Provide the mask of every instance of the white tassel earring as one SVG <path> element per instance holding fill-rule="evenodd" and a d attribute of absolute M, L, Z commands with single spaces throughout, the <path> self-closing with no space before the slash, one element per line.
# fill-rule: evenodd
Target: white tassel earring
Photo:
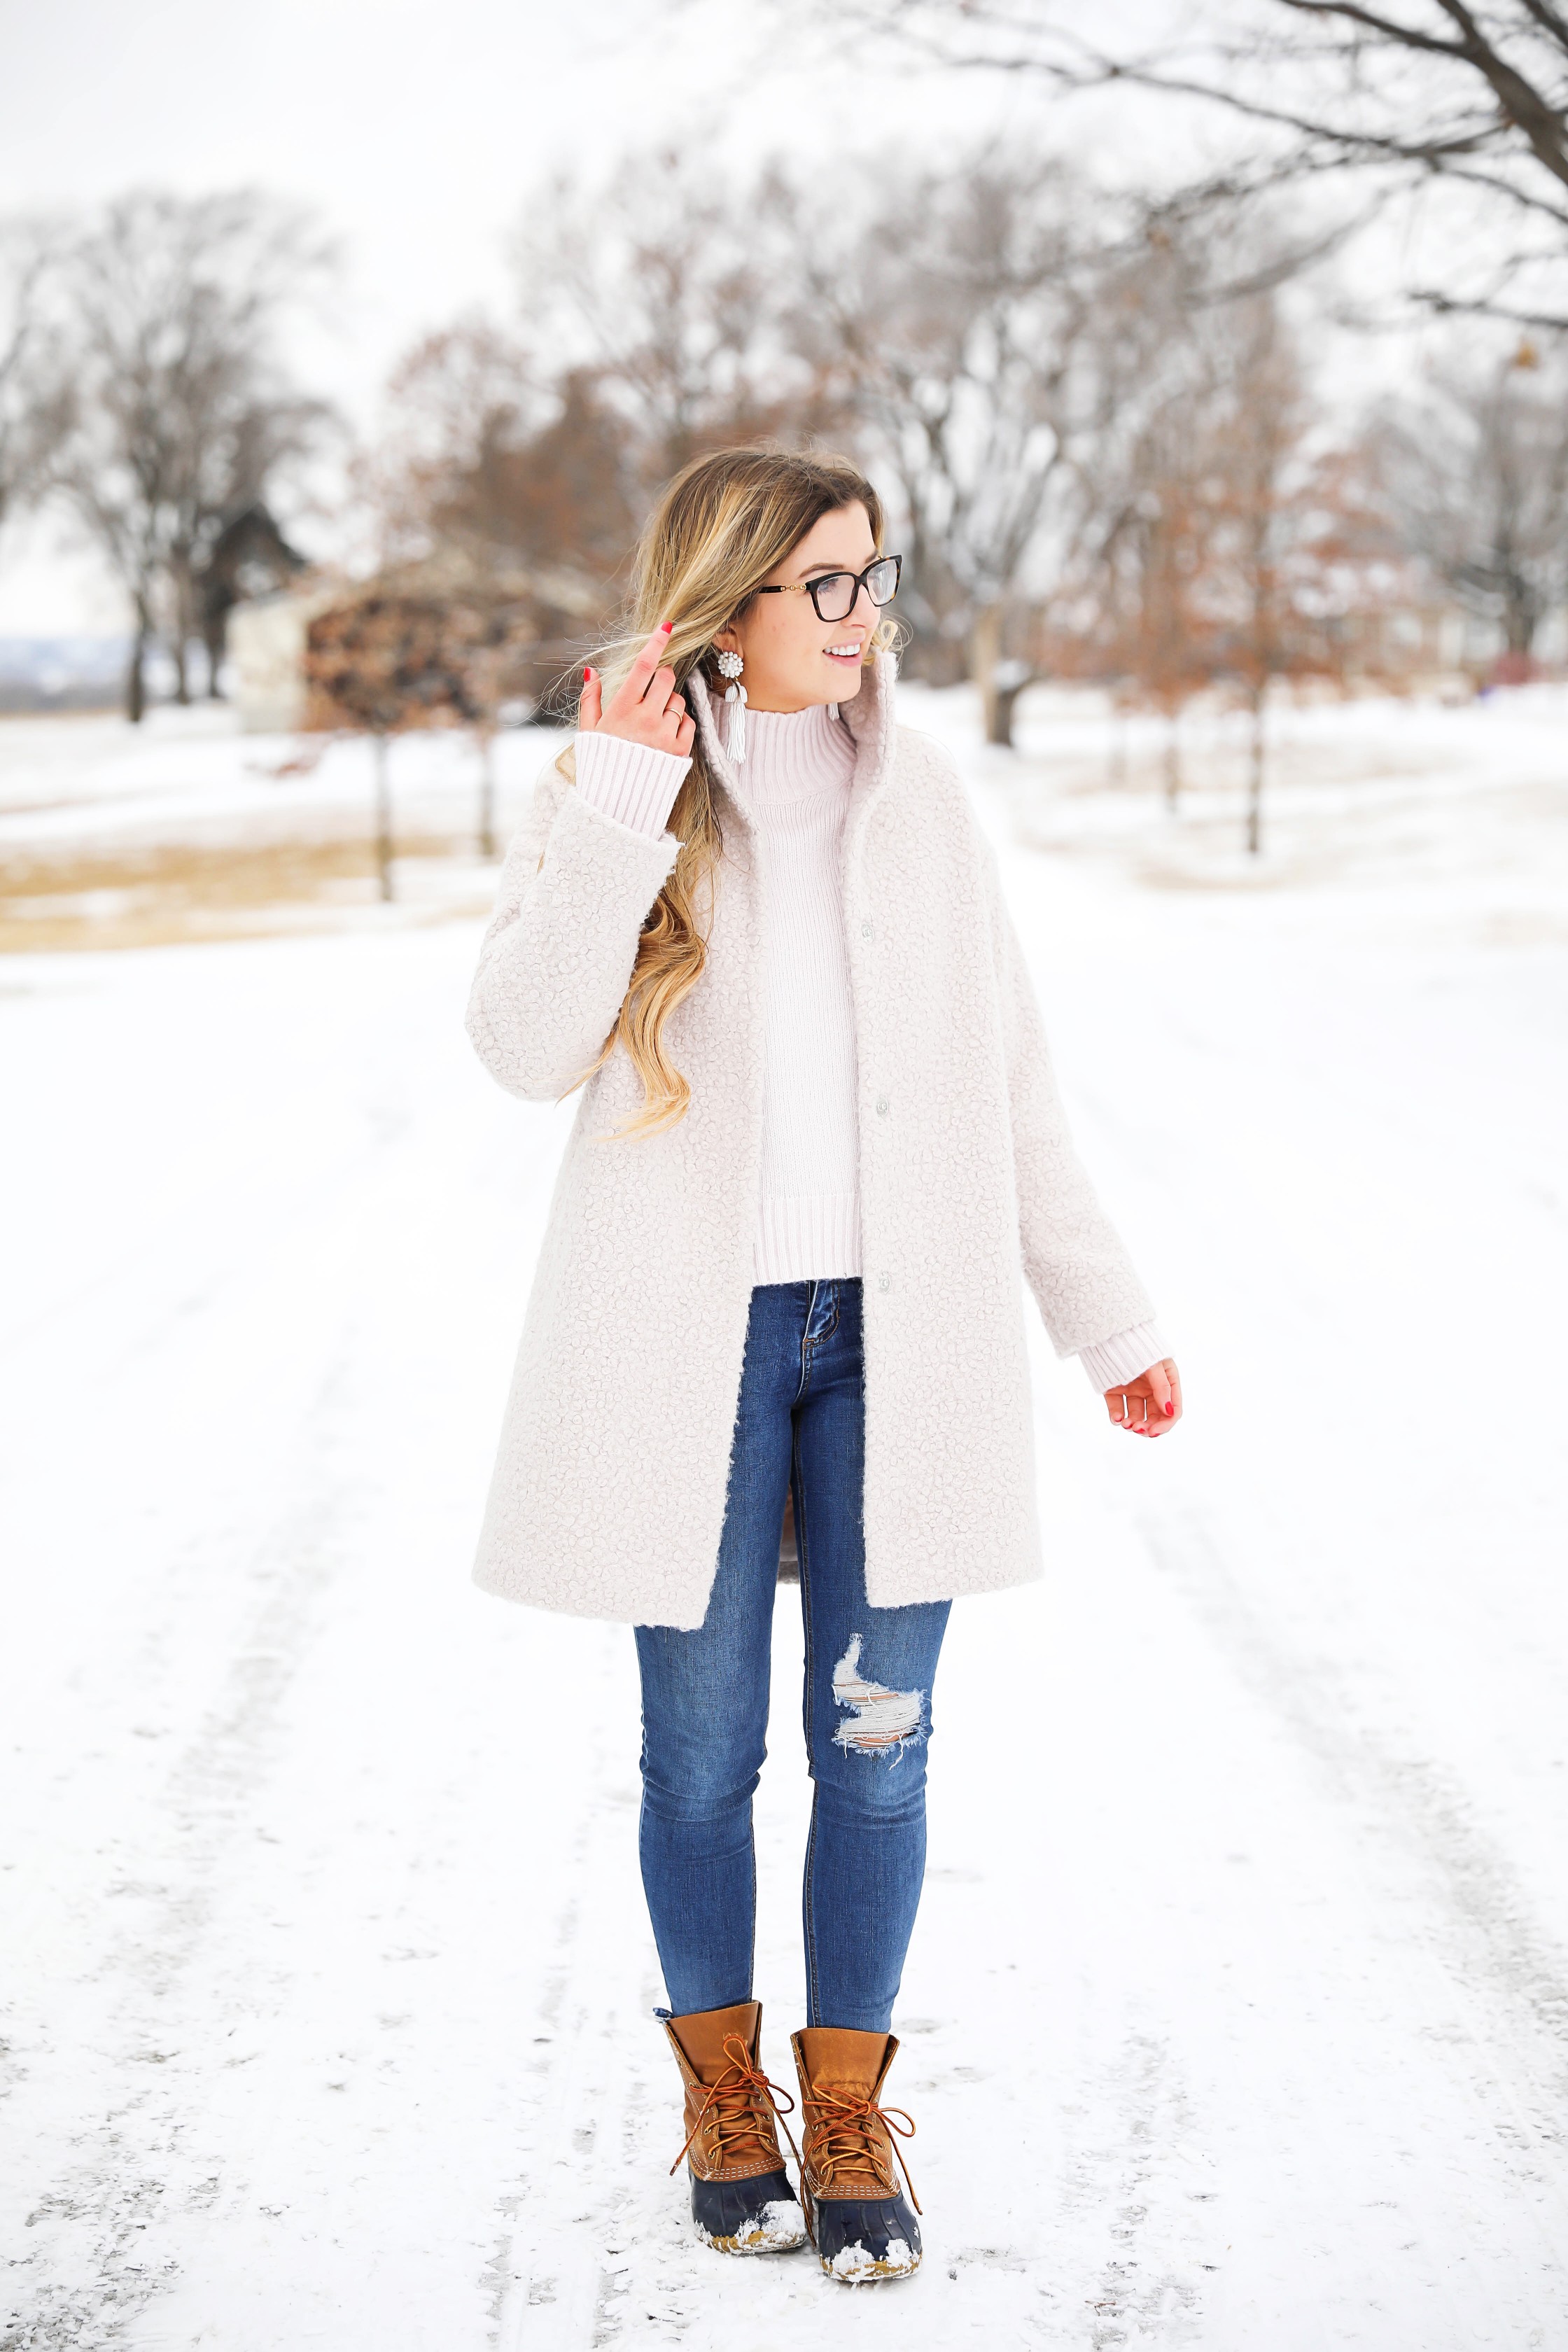
<path fill-rule="evenodd" d="M 738 683 L 743 669 L 743 658 L 738 652 L 721 651 L 717 655 L 717 666 L 721 675 L 729 681 L 723 698 L 726 704 L 732 707 L 733 715 L 727 732 L 726 750 L 736 765 L 743 764 L 746 757 L 745 728 L 746 691 L 744 686 Z"/>

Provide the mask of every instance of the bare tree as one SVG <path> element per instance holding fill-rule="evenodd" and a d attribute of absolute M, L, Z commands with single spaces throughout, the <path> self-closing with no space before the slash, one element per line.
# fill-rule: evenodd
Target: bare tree
<path fill-rule="evenodd" d="M 1110 672 L 1131 680 L 1136 698 L 1152 705 L 1165 721 L 1163 768 L 1166 803 L 1175 811 L 1183 784 L 1180 725 L 1186 704 L 1212 679 L 1217 661 L 1213 615 L 1206 600 L 1215 524 L 1208 449 L 1198 437 L 1198 420 L 1189 399 L 1172 396 L 1151 415 L 1131 455 L 1136 492 L 1127 500 L 1106 549 L 1107 633 Z"/>
<path fill-rule="evenodd" d="M 799 438 L 831 428 L 838 420 L 788 327 L 788 287 L 781 265 L 787 252 L 794 194 L 774 173 L 750 183 L 717 175 L 698 142 L 629 156 L 602 185 L 575 175 L 560 177 L 531 208 L 514 242 L 521 309 L 533 342 L 592 381 L 629 427 L 645 488 L 660 483 L 701 449 L 767 437 Z"/>
<path fill-rule="evenodd" d="M 1302 446 L 1313 417 L 1300 356 L 1275 297 L 1263 295 L 1236 305 L 1225 317 L 1231 345 L 1226 398 L 1214 452 L 1219 475 L 1213 547 L 1227 666 L 1238 680 L 1250 717 L 1247 839 L 1250 853 L 1260 852 L 1267 758 L 1267 704 L 1274 680 L 1323 666 L 1322 596 L 1315 575 L 1319 540 Z"/>
<path fill-rule="evenodd" d="M 826 186 L 772 169 L 752 181 L 717 178 L 685 153 L 634 154 L 602 185 L 563 177 L 532 207 L 517 243 L 523 343 L 472 321 L 415 353 L 395 387 L 405 413 L 383 498 L 407 551 L 489 541 L 509 567 L 553 565 L 612 580 L 653 489 L 702 447 L 758 440 L 847 443 L 897 487 L 907 556 L 906 600 L 927 644 L 958 648 L 981 685 L 993 740 L 1008 740 L 1013 703 L 1030 669 L 1031 606 L 1062 573 L 1077 509 L 1071 455 L 1107 383 L 1088 337 L 1103 229 L 1090 221 L 1067 174 L 1029 154 L 982 152 L 939 171 L 881 159 Z"/>
<path fill-rule="evenodd" d="M 474 320 L 426 338 L 398 366 L 389 389 L 390 430 L 376 460 L 376 481 L 388 560 L 417 559 L 439 545 L 458 548 L 470 563 L 510 572 L 521 565 L 570 570 L 586 596 L 597 599 L 625 562 L 638 522 L 637 460 L 629 426 L 592 371 L 573 367 L 551 376 L 523 349 L 483 320 Z"/>
<path fill-rule="evenodd" d="M 244 192 L 192 199 L 148 191 L 116 200 L 75 247 L 68 263 L 70 326 L 61 397 L 69 420 L 53 478 L 122 584 L 132 605 L 134 633 L 127 681 L 127 715 L 142 716 L 145 654 L 163 622 L 175 662 L 181 700 L 187 698 L 186 649 L 200 623 L 200 572 L 227 519 L 258 500 L 283 467 L 307 450 L 326 413 L 289 386 L 274 352 L 279 317 L 302 296 L 325 257 L 304 216 L 259 194 Z"/>
<path fill-rule="evenodd" d="M 58 270 L 59 232 L 37 222 L 0 223 L 0 526 L 43 491 L 63 423 L 57 375 L 48 360 L 52 332 L 57 325 L 48 298 Z"/>
<path fill-rule="evenodd" d="M 1126 346 L 1116 398 L 1085 466 L 1101 516 L 1098 611 L 1090 610 L 1091 645 L 1102 674 L 1122 678 L 1166 717 L 1166 798 L 1174 806 L 1181 785 L 1178 724 L 1184 703 L 1201 688 L 1220 683 L 1241 696 L 1251 717 L 1247 837 L 1254 852 L 1261 846 L 1268 696 L 1277 678 L 1340 673 L 1374 595 L 1374 574 L 1397 569 L 1398 550 L 1344 454 L 1325 445 L 1323 422 L 1277 278 L 1289 276 L 1290 250 L 1266 218 L 1243 215 L 1206 223 L 1152 221 L 1146 248 L 1107 283 L 1098 308 L 1105 329 Z"/>
<path fill-rule="evenodd" d="M 442 559 L 532 617 L 532 698 L 552 709 L 565 668 L 610 622 L 641 520 L 657 488 L 700 449 L 766 437 L 807 440 L 826 420 L 815 373 L 785 334 L 785 283 L 759 250 L 785 210 L 775 184 L 721 184 L 691 156 L 658 152 L 629 156 L 604 184 L 576 174 L 559 177 L 531 206 L 516 239 L 520 324 L 510 331 L 474 315 L 423 340 L 394 373 L 383 440 L 358 469 L 384 567 Z M 515 630 L 504 665 L 518 692 Z"/>
<path fill-rule="evenodd" d="M 1101 267 L 1099 237 L 1065 173 L 1027 154 L 989 152 L 944 170 L 902 168 L 884 159 L 869 164 L 847 229 L 837 205 L 795 204 L 796 335 L 853 420 L 867 457 L 886 466 L 900 493 L 908 538 L 910 608 L 927 635 L 967 645 L 970 672 L 982 691 L 989 740 L 1009 742 L 1014 701 L 1030 675 L 1031 609 L 1070 568 L 1068 546 L 1076 524 L 1074 457 L 1090 433 L 1102 387 L 1089 331 Z"/>
<path fill-rule="evenodd" d="M 1509 654 L 1527 665 L 1543 617 L 1568 596 L 1568 385 L 1562 364 L 1546 367 L 1528 341 L 1483 373 L 1450 369 L 1418 400 L 1385 404 L 1374 425 L 1373 446 L 1379 474 L 1409 543 L 1469 609 L 1500 626 Z"/>
<path fill-rule="evenodd" d="M 527 697 L 537 707 L 554 708 L 569 667 L 575 679 L 586 644 L 601 635 L 611 620 L 641 512 L 640 474 L 632 428 L 590 372 L 573 367 L 552 380 L 512 339 L 481 320 L 471 319 L 424 340 L 396 369 L 389 391 L 388 431 L 362 468 L 361 483 L 376 523 L 384 567 L 438 562 L 443 579 L 505 604 L 510 614 L 503 693 L 479 698 L 488 709 Z M 487 764 L 492 722 L 476 722 Z M 526 632 L 531 643 L 526 660 L 520 651 Z"/>
<path fill-rule="evenodd" d="M 1150 703 L 1165 719 L 1164 779 L 1167 803 L 1175 808 L 1182 786 L 1180 723 L 1184 706 L 1213 677 L 1215 660 L 1212 615 L 1204 601 L 1215 522 L 1215 414 L 1222 373 L 1217 339 L 1202 329 L 1216 300 L 1210 276 L 1217 258 L 1212 240 L 1153 215 L 1105 272 L 1096 293 L 1090 329 L 1100 394 L 1093 429 L 1079 450 L 1075 473 L 1079 511 L 1077 577 L 1058 601 L 1067 635 L 1050 649 L 1055 667 L 1117 681 L 1120 699 Z"/>
<path fill-rule="evenodd" d="M 448 512 L 464 509 L 461 529 L 476 555 L 499 543 L 505 533 L 497 458 L 528 437 L 546 415 L 547 400 L 531 353 L 516 338 L 477 311 L 423 337 L 399 361 L 387 383 L 384 427 L 375 445 L 357 460 L 358 488 L 368 508 L 378 559 L 383 566 L 421 561 L 444 537 Z"/>
<path fill-rule="evenodd" d="M 1068 0 L 841 0 L 832 12 L 838 38 L 847 15 L 933 61 L 1039 79 L 1064 91 L 1134 86 L 1222 108 L 1257 131 L 1257 144 L 1237 155 L 1218 177 L 1227 186 L 1353 174 L 1371 198 L 1452 187 L 1458 203 L 1444 217 L 1468 228 L 1478 211 L 1500 231 L 1479 249 L 1470 236 L 1443 237 L 1431 268 L 1409 290 L 1436 309 L 1489 310 L 1539 324 L 1568 325 L 1568 15 L 1550 0 L 1210 0 L 1197 11 L 1171 12 L 1164 33 L 1117 32 Z"/>

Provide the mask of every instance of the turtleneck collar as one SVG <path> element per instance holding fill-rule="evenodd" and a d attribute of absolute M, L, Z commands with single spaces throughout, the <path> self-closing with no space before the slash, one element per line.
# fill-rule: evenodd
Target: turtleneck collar
<path fill-rule="evenodd" d="M 892 707 L 896 666 L 892 654 L 883 650 L 867 665 L 860 693 L 841 707 L 838 724 L 847 731 L 857 748 L 857 763 L 851 782 L 846 818 L 846 844 L 866 821 L 868 810 L 889 782 L 892 772 L 895 734 Z M 750 822 L 752 785 L 747 780 L 751 758 L 737 771 L 726 757 L 721 732 L 724 705 L 710 689 L 698 668 L 683 680 L 683 691 L 696 719 L 709 768 L 717 785 L 733 801 L 742 817 Z M 749 719 L 777 714 L 748 714 Z M 828 707 L 821 706 L 824 719 Z"/>
<path fill-rule="evenodd" d="M 746 758 L 742 774 L 754 803 L 773 805 L 846 792 L 854 772 L 857 754 L 854 740 L 838 718 L 837 706 L 818 705 L 793 713 L 746 711 Z M 721 706 L 721 726 L 724 726 L 730 713 Z"/>

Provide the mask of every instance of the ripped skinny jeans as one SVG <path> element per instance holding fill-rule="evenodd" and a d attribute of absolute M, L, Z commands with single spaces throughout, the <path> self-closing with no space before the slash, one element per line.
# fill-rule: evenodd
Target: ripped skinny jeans
<path fill-rule="evenodd" d="M 639 1860 L 669 2004 L 677 2016 L 752 2000 L 755 1904 L 752 1803 L 764 1758 L 779 1542 L 786 1493 L 792 1491 L 805 1634 L 804 1721 L 814 1793 L 803 1890 L 808 2024 L 887 2032 L 919 1903 L 925 1862 L 925 1780 L 932 1682 L 951 1602 L 874 1609 L 866 1602 L 863 1540 L 864 1389 L 859 1278 L 818 1279 L 753 1287 L 716 1577 L 701 1628 L 636 1627 L 643 1713 Z"/>

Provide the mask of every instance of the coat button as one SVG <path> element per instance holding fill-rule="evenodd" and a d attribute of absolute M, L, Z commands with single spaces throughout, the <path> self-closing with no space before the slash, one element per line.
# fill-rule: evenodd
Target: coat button
<path fill-rule="evenodd" d="M 878 1286 L 880 1291 L 887 1292 L 890 1287 L 890 1276 L 886 1273 L 881 1273 L 878 1278 Z"/>
<path fill-rule="evenodd" d="M 873 937 L 874 928 L 872 922 L 868 919 L 863 921 L 861 927 L 861 934 L 863 938 L 868 940 Z"/>
<path fill-rule="evenodd" d="M 877 1098 L 876 1108 L 879 1115 L 886 1115 L 889 1110 L 889 1099 L 884 1096 Z"/>

